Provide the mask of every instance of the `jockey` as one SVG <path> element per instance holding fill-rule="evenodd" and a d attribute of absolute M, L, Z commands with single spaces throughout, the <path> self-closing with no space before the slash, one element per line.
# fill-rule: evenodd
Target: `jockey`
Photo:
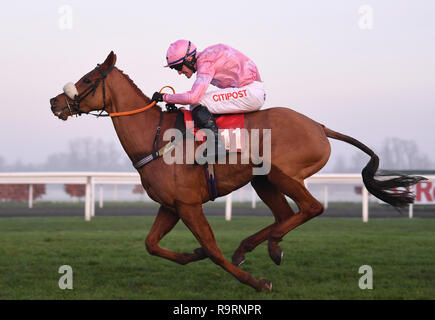
<path fill-rule="evenodd" d="M 237 50 L 229 46 L 222 44 L 212 45 L 199 52 L 194 44 L 186 40 L 178 40 L 170 45 L 166 57 L 168 67 L 177 71 L 179 75 L 183 74 L 188 78 L 197 73 L 196 79 L 191 90 L 187 92 L 178 94 L 166 94 L 154 93 L 152 100 L 158 102 L 163 101 L 173 104 L 190 105 L 193 120 L 198 126 L 211 130 L 215 136 L 215 156 L 225 155 L 225 149 L 221 140 L 215 120 L 212 114 L 237 113 L 251 112 L 258 110 L 263 106 L 265 99 L 264 87 L 257 68 L 253 61 Z M 206 92 L 210 83 L 220 89 L 218 90 Z"/>

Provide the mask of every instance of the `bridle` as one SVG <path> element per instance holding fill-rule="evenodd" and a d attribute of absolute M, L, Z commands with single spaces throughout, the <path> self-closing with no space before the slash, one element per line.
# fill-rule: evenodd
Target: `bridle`
<path fill-rule="evenodd" d="M 77 112 L 77 115 L 86 114 L 92 115 L 98 117 L 108 117 L 106 116 L 114 117 L 125 116 L 140 113 L 154 106 L 157 102 L 153 101 L 148 105 L 141 108 L 129 111 L 117 112 L 113 113 L 109 113 L 105 110 L 107 105 L 106 103 L 105 80 L 108 74 L 112 71 L 115 66 L 114 65 L 110 66 L 104 73 L 101 69 L 101 65 L 97 64 L 96 70 L 100 71 L 101 77 L 90 85 L 82 92 L 75 95 L 72 103 L 70 104 L 67 98 L 65 98 L 67 106 L 67 109 L 64 109 L 61 114 L 66 110 L 70 111 L 71 116 L 73 111 Z M 84 111 L 80 109 L 80 104 L 91 92 L 93 97 L 100 83 L 102 83 L 103 107 L 98 114 L 91 113 L 90 111 Z M 161 93 L 164 88 L 170 88 L 175 95 L 175 90 L 169 86 L 163 86 L 159 92 Z M 101 113 L 106 112 L 106 115 Z"/>
<path fill-rule="evenodd" d="M 89 114 L 97 117 L 104 116 L 110 116 L 105 109 L 107 105 L 106 103 L 105 80 L 106 76 L 114 69 L 114 65 L 110 66 L 104 73 L 101 69 L 101 65 L 97 64 L 96 70 L 98 70 L 101 75 L 101 77 L 97 79 L 94 83 L 90 84 L 85 90 L 80 93 L 74 96 L 73 102 L 70 104 L 67 98 L 65 98 L 68 109 L 71 115 L 74 110 L 79 116 L 82 114 Z M 80 103 L 88 96 L 92 93 L 93 97 L 100 83 L 102 83 L 103 107 L 99 113 L 95 114 L 88 111 L 84 111 L 80 109 Z M 108 114 L 101 114 L 105 112 Z"/>

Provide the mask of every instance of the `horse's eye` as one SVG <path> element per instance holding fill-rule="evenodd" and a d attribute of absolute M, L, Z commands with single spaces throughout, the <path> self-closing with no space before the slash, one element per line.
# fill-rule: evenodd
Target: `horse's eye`
<path fill-rule="evenodd" d="M 91 82 L 92 81 L 88 78 L 84 78 L 84 80 L 83 80 L 86 84 L 90 84 Z"/>

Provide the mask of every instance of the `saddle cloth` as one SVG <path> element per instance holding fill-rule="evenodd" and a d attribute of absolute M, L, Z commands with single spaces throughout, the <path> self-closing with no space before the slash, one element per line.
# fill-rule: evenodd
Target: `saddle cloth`
<path fill-rule="evenodd" d="M 230 114 L 214 115 L 217 126 L 218 126 L 220 135 L 224 142 L 226 150 L 230 152 L 242 152 L 245 147 L 245 138 L 244 113 L 238 114 Z M 192 112 L 181 108 L 179 109 L 183 114 L 186 131 L 190 132 L 193 135 L 195 135 L 195 139 L 201 144 L 206 140 L 206 135 L 199 128 L 195 126 L 192 117 Z"/>

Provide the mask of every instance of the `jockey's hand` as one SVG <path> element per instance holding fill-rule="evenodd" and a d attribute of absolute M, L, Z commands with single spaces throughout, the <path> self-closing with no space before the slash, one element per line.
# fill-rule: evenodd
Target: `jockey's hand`
<path fill-rule="evenodd" d="M 153 95 L 151 100 L 157 102 L 162 102 L 163 100 L 163 94 L 159 93 L 160 92 L 155 92 Z"/>

